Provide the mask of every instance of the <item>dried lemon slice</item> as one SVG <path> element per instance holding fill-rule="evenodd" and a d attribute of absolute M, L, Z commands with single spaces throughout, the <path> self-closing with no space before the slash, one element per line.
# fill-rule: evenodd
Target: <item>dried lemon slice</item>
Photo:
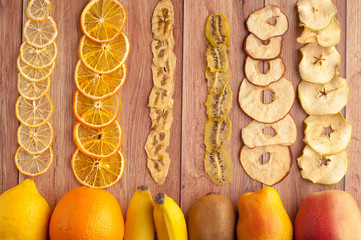
<path fill-rule="evenodd" d="M 160 0 L 157 5 L 153 13 L 152 22 L 152 31 L 155 39 L 164 40 L 168 39 L 172 37 L 172 32 L 174 25 L 174 15 L 173 6 L 170 0 Z"/>
<path fill-rule="evenodd" d="M 28 18 L 34 21 L 45 21 L 48 17 L 48 15 L 52 7 L 52 5 L 51 1 L 47 0 L 31 0 L 28 5 L 26 11 L 26 13 Z"/>
<path fill-rule="evenodd" d="M 277 58 L 281 54 L 283 42 L 283 37 L 273 37 L 266 41 L 263 41 L 259 39 L 254 35 L 253 34 L 249 34 L 246 39 L 244 43 L 243 49 L 247 55 L 254 59 L 259 60 L 271 60 Z"/>
<path fill-rule="evenodd" d="M 206 54 L 207 64 L 211 72 L 219 71 L 226 72 L 228 68 L 228 62 L 227 53 L 228 49 L 226 45 L 222 45 L 218 47 L 215 47 L 211 45 L 209 46 L 208 46 Z"/>
<path fill-rule="evenodd" d="M 16 166 L 21 173 L 28 176 L 37 176 L 43 174 L 48 171 L 53 161 L 53 152 L 51 147 L 47 148 L 43 153 L 33 155 L 28 153 L 21 147 L 19 147 L 16 153 L 15 158 L 15 162 Z"/>
<path fill-rule="evenodd" d="M 26 42 L 25 42 L 21 45 L 20 50 L 20 57 L 23 62 L 29 66 L 35 68 L 44 68 L 50 66 L 54 61 L 57 55 L 58 51 L 57 47 L 55 42 L 53 42 L 49 45 L 43 48 L 36 48 L 30 45 Z"/>
<path fill-rule="evenodd" d="M 15 106 L 16 116 L 21 123 L 26 126 L 31 127 L 38 127 L 45 124 L 50 118 L 53 112 L 53 105 L 51 100 L 48 94 L 46 94 L 38 100 L 28 100 L 20 96 L 17 101 Z"/>
<path fill-rule="evenodd" d="M 232 96 L 233 94 L 229 85 L 228 84 L 223 93 L 224 94 L 208 94 L 208 96 L 205 104 L 207 109 L 206 112 L 208 116 L 209 119 L 219 119 L 223 118 L 227 116 L 232 106 Z"/>
<path fill-rule="evenodd" d="M 43 80 L 47 78 L 51 75 L 53 71 L 55 66 L 55 62 L 51 62 L 53 63 L 49 66 L 44 68 L 33 68 L 24 63 L 20 58 L 21 57 L 18 57 L 17 62 L 17 66 L 20 73 L 27 79 L 34 82 L 38 82 Z"/>
<path fill-rule="evenodd" d="M 204 133 L 204 142 L 206 146 L 207 151 L 211 152 L 214 151 L 219 151 L 219 150 L 224 148 L 227 141 L 230 139 L 231 135 L 231 122 L 228 117 L 228 116 L 223 119 L 219 120 L 209 119 L 206 123 Z"/>
<path fill-rule="evenodd" d="M 88 97 L 94 99 L 99 99 L 106 98 L 110 96 L 115 94 L 121 87 L 124 83 L 127 75 L 126 65 L 124 64 L 119 68 L 115 71 L 108 74 L 100 74 L 90 70 L 84 66 L 80 59 L 77 63 L 75 70 L 75 82 L 78 90 Z"/>
<path fill-rule="evenodd" d="M 54 132 L 53 129 L 52 125 L 48 122 L 45 123 L 45 124 L 39 127 L 37 127 L 33 128 L 22 125 L 19 126 L 17 132 L 17 139 L 19 144 L 22 148 L 24 150 L 28 153 L 33 155 L 40 154 L 46 151 L 50 146 L 52 142 Z"/>
<path fill-rule="evenodd" d="M 37 82 L 30 81 L 25 78 L 19 73 L 18 76 L 17 84 L 18 90 L 21 96 L 26 99 L 29 100 L 37 100 L 44 96 L 49 90 L 51 81 L 49 77 L 44 80 Z"/>
<path fill-rule="evenodd" d="M 231 183 L 233 178 L 233 165 L 232 160 L 230 155 L 226 149 L 221 149 L 223 150 L 212 152 L 210 152 L 206 151 L 206 153 L 204 161 L 205 166 L 205 170 L 213 182 L 218 185 L 222 185 Z"/>
<path fill-rule="evenodd" d="M 58 32 L 55 22 L 51 16 L 50 16 L 44 21 L 40 22 L 29 20 L 25 23 L 24 30 L 24 37 L 27 43 L 37 48 L 43 48 L 49 45 L 54 41 L 57 36 Z"/>
<path fill-rule="evenodd" d="M 205 33 L 208 40 L 213 46 L 218 47 L 223 44 L 228 44 L 229 36 L 229 26 L 227 18 L 222 14 L 220 13 L 214 13 L 210 15 L 209 16 L 207 20 Z"/>
<path fill-rule="evenodd" d="M 230 77 L 230 70 L 228 67 L 226 72 L 221 72 L 217 71 L 215 72 L 211 72 L 209 68 L 207 66 L 206 72 L 205 74 L 208 88 L 208 92 L 211 93 L 219 94 L 223 94 L 225 89 L 228 84 Z"/>
<path fill-rule="evenodd" d="M 101 159 L 87 156 L 77 149 L 72 156 L 71 165 L 73 173 L 76 178 L 78 182 L 86 186 L 94 188 L 107 188 L 112 186 L 118 182 L 121 178 L 124 172 L 125 160 L 123 155 L 120 151 L 116 154 L 108 158 Z"/>
<path fill-rule="evenodd" d="M 85 66 L 90 69 L 100 74 L 105 74 L 110 73 L 117 70 L 125 61 L 129 53 L 129 42 L 127 38 L 123 32 L 117 38 L 110 42 L 106 43 L 98 43 L 91 40 L 85 36 L 82 37 L 80 41 L 80 46 L 79 50 L 81 59 Z"/>

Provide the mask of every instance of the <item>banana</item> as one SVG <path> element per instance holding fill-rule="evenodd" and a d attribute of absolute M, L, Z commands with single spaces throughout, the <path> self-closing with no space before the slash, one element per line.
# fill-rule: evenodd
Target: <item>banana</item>
<path fill-rule="evenodd" d="M 158 240 L 188 240 L 187 229 L 185 219 L 181 209 L 173 200 L 163 193 L 159 193 L 155 199 L 154 214 L 154 218 L 157 234 Z"/>
<path fill-rule="evenodd" d="M 125 233 L 124 240 L 154 240 L 154 236 L 155 228 L 154 224 L 153 215 L 154 207 L 152 198 L 149 190 L 147 186 L 139 186 L 132 197 L 128 209 L 126 218 L 125 229 Z"/>

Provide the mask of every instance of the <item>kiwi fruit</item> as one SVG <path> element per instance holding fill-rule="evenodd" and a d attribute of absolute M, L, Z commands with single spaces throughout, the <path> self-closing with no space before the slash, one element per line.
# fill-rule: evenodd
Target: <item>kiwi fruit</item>
<path fill-rule="evenodd" d="M 215 193 L 208 193 L 197 200 L 191 207 L 188 218 L 188 226 L 189 240 L 235 240 L 235 225 L 236 224 L 235 211 L 231 201 L 223 195 Z"/>

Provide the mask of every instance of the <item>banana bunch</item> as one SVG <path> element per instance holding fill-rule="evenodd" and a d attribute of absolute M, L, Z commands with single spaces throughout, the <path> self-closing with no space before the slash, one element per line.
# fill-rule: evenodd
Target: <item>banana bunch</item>
<path fill-rule="evenodd" d="M 125 235 L 124 240 L 154 240 L 155 234 L 155 228 L 156 230 L 158 240 L 188 240 L 185 218 L 179 206 L 173 200 L 163 193 L 159 193 L 155 198 L 155 204 L 154 204 L 149 190 L 147 186 L 141 186 L 137 188 L 130 202 L 127 213 L 125 227 Z"/>

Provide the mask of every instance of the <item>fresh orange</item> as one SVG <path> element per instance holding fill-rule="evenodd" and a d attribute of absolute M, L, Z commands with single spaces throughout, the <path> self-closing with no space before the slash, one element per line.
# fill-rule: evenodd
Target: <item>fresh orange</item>
<path fill-rule="evenodd" d="M 91 0 L 86 6 L 83 10 L 81 16 L 81 27 L 85 35 L 92 40 L 98 42 L 108 42 L 116 38 L 120 34 L 124 27 L 127 17 L 125 8 L 122 3 L 118 0 Z"/>
<path fill-rule="evenodd" d="M 118 69 L 125 61 L 129 53 L 129 42 L 127 38 L 123 32 L 119 36 L 110 42 L 106 43 L 98 43 L 93 41 L 85 36 L 81 38 L 79 46 L 79 50 L 80 58 L 86 67 L 98 73 L 103 74 L 110 73 Z"/>
<path fill-rule="evenodd" d="M 35 21 L 45 21 L 48 17 L 48 13 L 50 12 L 52 5 L 52 3 L 48 0 L 31 0 L 28 5 L 26 11 L 27 17 L 32 20 Z"/>
<path fill-rule="evenodd" d="M 88 156 L 98 158 L 107 158 L 117 154 L 122 144 L 123 136 L 123 132 L 118 120 L 109 125 L 103 128 L 98 129 L 90 128 L 79 122 L 76 123 L 74 127 L 74 139 L 76 144 L 82 153 Z"/>
<path fill-rule="evenodd" d="M 56 24 L 53 18 L 49 16 L 46 20 L 42 21 L 41 22 L 37 21 L 28 20 L 25 24 L 23 31 L 23 35 L 26 41 L 27 42 L 31 45 L 37 48 L 41 48 L 45 47 L 49 45 L 54 41 L 57 36 L 58 33 Z"/>
<path fill-rule="evenodd" d="M 83 186 L 74 189 L 65 194 L 59 201 L 56 206 L 51 217 L 49 228 L 50 240 L 57 240 L 119 240 L 123 239 L 124 233 L 124 223 L 122 211 L 116 198 L 106 191 L 99 189 L 95 189 Z"/>
<path fill-rule="evenodd" d="M 119 115 L 121 106 L 121 100 L 119 92 L 104 99 L 96 100 L 87 97 L 77 90 L 76 90 L 74 94 L 73 109 L 75 115 L 78 120 L 85 125 L 92 128 L 100 128 L 105 127 L 109 125 L 115 121 Z"/>
<path fill-rule="evenodd" d="M 34 82 L 30 81 L 25 78 L 19 72 L 17 83 L 18 91 L 22 97 L 28 100 L 37 100 L 43 96 L 49 91 L 51 82 L 50 78 L 45 78 L 47 79 L 38 82 Z"/>
<path fill-rule="evenodd" d="M 42 68 L 35 68 L 31 67 L 23 62 L 20 57 L 18 57 L 17 62 L 17 66 L 19 71 L 24 77 L 30 81 L 37 82 L 41 81 L 47 78 L 51 75 L 53 71 L 55 66 L 55 62 L 53 61 L 50 66 Z"/>
<path fill-rule="evenodd" d="M 34 155 L 27 153 L 23 148 L 19 147 L 16 153 L 15 158 L 15 163 L 19 171 L 23 174 L 29 176 L 37 176 L 43 174 L 48 171 L 53 161 L 53 152 L 51 147 L 47 148 L 43 153 Z"/>
<path fill-rule="evenodd" d="M 50 66 L 54 61 L 57 55 L 58 51 L 57 46 L 55 42 L 53 42 L 49 45 L 43 48 L 36 48 L 25 42 L 24 41 L 20 48 L 20 57 L 23 62 L 30 67 L 35 68 L 44 68 Z"/>
<path fill-rule="evenodd" d="M 126 76 L 126 65 L 124 64 L 119 68 L 115 71 L 108 74 L 100 74 L 90 70 L 84 66 L 80 59 L 77 63 L 75 71 L 75 82 L 78 89 L 81 92 L 86 96 L 93 99 L 102 99 L 110 96 L 116 93 L 124 83 Z"/>
<path fill-rule="evenodd" d="M 28 100 L 19 95 L 15 108 L 16 116 L 21 123 L 26 126 L 31 127 L 38 127 L 44 125 L 50 118 L 53 112 L 53 105 L 48 94 L 46 94 L 38 100 Z"/>
<path fill-rule="evenodd" d="M 74 153 L 72 157 L 71 164 L 74 175 L 79 182 L 84 185 L 95 188 L 107 188 L 112 186 L 118 182 L 121 178 L 123 174 L 125 162 L 123 154 L 120 151 L 115 155 L 111 157 L 102 159 L 90 157 L 87 156 L 77 149 Z"/>
<path fill-rule="evenodd" d="M 22 125 L 19 126 L 17 132 L 17 137 L 18 143 L 22 148 L 24 150 L 30 154 L 35 155 L 40 154 L 46 151 L 50 146 L 52 142 L 54 132 L 53 129 L 52 125 L 48 122 L 45 123 L 45 124 L 39 127 L 33 128 Z"/>

